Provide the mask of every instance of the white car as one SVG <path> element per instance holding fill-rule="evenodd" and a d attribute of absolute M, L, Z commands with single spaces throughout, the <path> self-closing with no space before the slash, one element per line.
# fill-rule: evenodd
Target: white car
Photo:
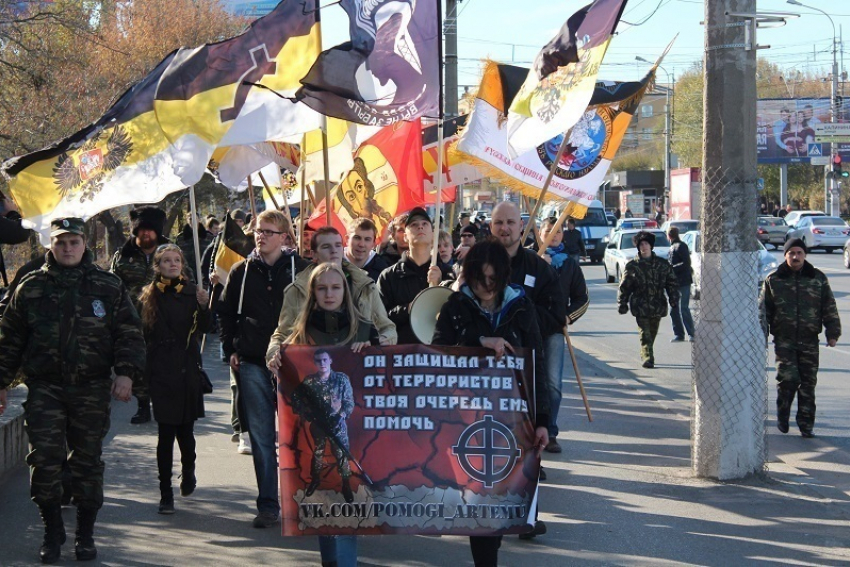
<path fill-rule="evenodd" d="M 800 219 L 796 226 L 788 231 L 785 236 L 786 241 L 797 238 L 801 238 L 810 251 L 816 248 L 824 249 L 828 253 L 842 249 L 850 237 L 850 228 L 846 222 L 839 217 L 831 216 L 811 216 Z"/>
<path fill-rule="evenodd" d="M 690 251 L 691 264 L 693 279 L 691 290 L 693 299 L 699 299 L 701 290 L 701 231 L 691 231 L 680 236 L 680 238 L 688 247 Z M 760 287 L 765 278 L 778 267 L 777 259 L 759 241 L 758 276 L 758 282 Z"/>
<path fill-rule="evenodd" d="M 787 224 L 789 228 L 795 228 L 801 219 L 813 216 L 826 216 L 826 213 L 821 211 L 809 210 L 804 210 L 800 211 L 790 211 L 784 218 L 785 223 Z"/>
<path fill-rule="evenodd" d="M 626 230 L 622 231 L 615 231 L 610 238 L 605 250 L 603 262 L 607 284 L 621 280 L 626 264 L 638 255 L 638 251 L 633 242 L 633 237 L 641 230 Z M 664 232 L 656 229 L 646 231 L 653 234 L 656 238 L 653 250 L 656 255 L 667 260 L 670 244 Z"/>

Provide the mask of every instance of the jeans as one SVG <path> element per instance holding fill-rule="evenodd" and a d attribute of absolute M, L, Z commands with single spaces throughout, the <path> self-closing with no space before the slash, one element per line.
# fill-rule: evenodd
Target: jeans
<path fill-rule="evenodd" d="M 562 398 L 562 375 L 565 358 L 566 345 L 564 335 L 559 333 L 548 336 L 544 340 L 544 362 L 546 370 L 546 380 L 549 399 L 549 420 L 548 431 L 550 438 L 556 438 L 558 434 L 557 420 Z"/>
<path fill-rule="evenodd" d="M 330 563 L 335 563 L 339 567 L 356 567 L 357 563 L 357 536 L 350 535 L 346 536 L 318 536 L 319 541 L 321 560 L 323 564 Z"/>
<path fill-rule="evenodd" d="M 239 412 L 242 429 L 248 427 L 252 450 L 252 454 L 259 494 L 257 500 L 257 511 L 276 514 L 280 513 L 278 482 L 279 475 L 276 445 L 276 420 L 277 396 L 272 376 L 267 368 L 240 360 L 240 369 L 238 378 L 239 398 L 240 405 Z"/>
<path fill-rule="evenodd" d="M 569 258 L 570 258 L 575 261 L 577 265 L 580 264 L 581 255 L 580 253 L 576 253 L 574 254 L 568 254 Z"/>
<path fill-rule="evenodd" d="M 694 324 L 689 307 L 690 295 L 690 284 L 679 286 L 680 298 L 679 309 L 671 308 L 671 315 L 673 330 L 675 337 L 684 338 L 685 330 L 690 337 L 694 337 Z"/>

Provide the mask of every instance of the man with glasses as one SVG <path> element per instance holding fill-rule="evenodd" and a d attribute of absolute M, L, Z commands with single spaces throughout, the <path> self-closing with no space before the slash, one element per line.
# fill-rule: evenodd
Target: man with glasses
<path fill-rule="evenodd" d="M 221 341 L 231 368 L 238 375 L 239 413 L 242 429 L 249 431 L 253 461 L 259 492 L 257 500 L 258 515 L 252 520 L 255 528 L 269 527 L 280 521 L 280 507 L 278 499 L 278 465 L 276 447 L 275 421 L 277 400 L 272 376 L 265 364 L 265 353 L 270 338 L 276 327 L 283 302 L 284 289 L 307 264 L 292 251 L 284 252 L 283 246 L 290 229 L 289 221 L 281 211 L 268 210 L 259 214 L 253 233 L 256 247 L 247 259 L 234 265 L 230 272 L 221 297 L 218 310 L 221 320 Z"/>

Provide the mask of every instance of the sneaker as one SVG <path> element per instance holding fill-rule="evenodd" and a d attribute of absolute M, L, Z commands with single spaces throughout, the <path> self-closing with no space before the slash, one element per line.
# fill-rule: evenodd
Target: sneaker
<path fill-rule="evenodd" d="M 562 452 L 562 448 L 558 443 L 556 437 L 549 438 L 548 444 L 544 447 L 544 451 L 557 454 Z"/>
<path fill-rule="evenodd" d="M 535 521 L 534 526 L 527 532 L 519 535 L 519 539 L 524 540 L 529 540 L 534 538 L 539 535 L 543 535 L 547 533 L 547 529 L 546 525 L 543 521 L 537 520 L 539 521 Z"/>
<path fill-rule="evenodd" d="M 239 443 L 240 439 L 240 433 L 236 432 L 234 432 L 231 437 L 231 441 L 234 443 Z"/>
<path fill-rule="evenodd" d="M 276 524 L 280 521 L 280 517 L 279 513 L 267 512 L 261 512 L 253 519 L 252 526 L 255 528 L 265 528 L 270 527 Z"/>
<path fill-rule="evenodd" d="M 160 501 L 158 511 L 159 514 L 168 515 L 174 514 L 175 512 L 173 495 L 163 495 Z"/>
<path fill-rule="evenodd" d="M 695 342 L 695 339 L 693 335 L 692 335 L 688 337 L 688 342 L 693 343 Z"/>
<path fill-rule="evenodd" d="M 685 341 L 684 337 L 680 336 L 675 336 L 670 342 L 672 343 L 683 342 Z"/>
<path fill-rule="evenodd" d="M 249 435 L 245 433 L 241 433 L 239 437 L 239 444 L 237 450 L 238 454 L 248 455 L 252 455 L 252 450 Z"/>

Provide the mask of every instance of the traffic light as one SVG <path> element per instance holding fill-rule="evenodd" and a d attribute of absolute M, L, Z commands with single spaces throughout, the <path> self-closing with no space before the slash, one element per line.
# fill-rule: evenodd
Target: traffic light
<path fill-rule="evenodd" d="M 850 171 L 844 171 L 842 167 L 842 160 L 841 156 L 836 154 L 833 160 L 833 174 L 834 178 L 845 178 L 850 177 Z"/>

